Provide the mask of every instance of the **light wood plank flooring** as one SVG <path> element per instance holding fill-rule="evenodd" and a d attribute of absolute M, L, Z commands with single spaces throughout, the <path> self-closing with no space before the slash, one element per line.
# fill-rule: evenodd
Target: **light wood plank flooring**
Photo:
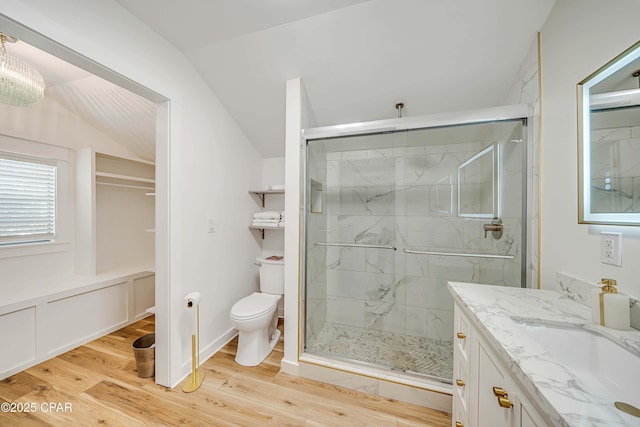
<path fill-rule="evenodd" d="M 35 412 L 0 412 L 0 426 L 128 426 L 155 425 L 168 426 L 187 425 L 210 426 L 436 426 L 451 426 L 451 418 L 448 414 L 323 383 L 279 373 L 283 350 L 282 340 L 267 359 L 259 367 L 242 367 L 234 362 L 237 337 L 202 365 L 206 376 L 200 389 L 192 393 L 183 393 L 181 387 L 169 389 L 156 385 L 152 379 L 138 378 L 131 344 L 138 337 L 154 330 L 154 320 L 152 316 L 6 379 L 0 382 L 0 404 L 14 403 L 14 409 L 35 409 Z"/>

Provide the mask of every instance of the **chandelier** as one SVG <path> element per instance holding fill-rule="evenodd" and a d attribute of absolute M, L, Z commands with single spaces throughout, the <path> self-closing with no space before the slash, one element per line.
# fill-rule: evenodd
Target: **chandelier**
<path fill-rule="evenodd" d="M 24 107 L 37 102 L 41 100 L 44 96 L 45 85 L 44 80 L 40 74 L 35 68 L 19 59 L 6 54 L 5 42 L 15 43 L 18 39 L 0 32 L 1 53 L 0 54 L 0 103 L 8 105 Z"/>

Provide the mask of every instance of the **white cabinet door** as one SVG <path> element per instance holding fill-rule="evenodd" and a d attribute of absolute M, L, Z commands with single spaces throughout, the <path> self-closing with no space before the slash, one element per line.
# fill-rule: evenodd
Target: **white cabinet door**
<path fill-rule="evenodd" d="M 454 318 L 454 336 L 453 399 L 452 427 L 549 427 L 520 390 L 500 359 L 482 337 L 459 306 L 456 304 Z M 499 397 L 503 398 L 501 403 Z"/>
<path fill-rule="evenodd" d="M 452 424 L 454 427 L 463 426 L 468 426 L 468 415 L 470 412 L 470 405 L 471 401 L 469 383 L 470 382 L 469 371 L 469 353 L 471 346 L 471 326 L 469 321 L 456 304 L 454 312 L 454 330 L 453 381 L 453 405 Z"/>
<path fill-rule="evenodd" d="M 516 390 L 515 385 L 508 374 L 485 347 L 478 343 L 477 376 L 477 397 L 478 401 L 477 422 L 473 424 L 479 427 L 483 426 L 500 427 L 515 427 L 515 409 L 512 405 L 516 396 Z M 504 391 L 502 406 L 498 396 Z"/>
<path fill-rule="evenodd" d="M 519 393 L 518 403 L 519 423 L 517 423 L 519 427 L 547 427 L 547 424 L 533 407 L 529 401 L 524 397 L 522 393 Z"/>

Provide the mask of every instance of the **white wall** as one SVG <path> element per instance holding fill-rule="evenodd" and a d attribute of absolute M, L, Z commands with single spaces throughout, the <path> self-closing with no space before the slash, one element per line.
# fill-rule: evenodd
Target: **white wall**
<path fill-rule="evenodd" d="M 576 84 L 640 39 L 640 27 L 638 23 L 640 4 L 637 0 L 558 0 L 541 30 L 542 121 L 541 192 L 541 288 L 551 288 L 556 279 L 555 272 L 562 272 L 595 284 L 604 276 L 617 279 L 621 291 L 634 295 L 640 295 L 640 281 L 637 261 L 640 257 L 640 230 L 636 227 L 593 226 L 577 224 L 577 127 Z M 602 231 L 622 232 L 622 268 L 600 263 L 600 235 Z"/>
<path fill-rule="evenodd" d="M 286 86 L 285 155 L 285 177 L 286 193 L 285 197 L 286 227 L 284 231 L 285 248 L 285 321 L 284 325 L 285 331 L 284 356 L 280 366 L 283 372 L 298 376 L 299 330 L 302 316 L 300 312 L 304 305 L 300 303 L 300 295 L 302 291 L 300 287 L 300 229 L 302 217 L 301 190 L 301 142 L 302 120 L 302 78 L 295 78 L 287 81 Z"/>
<path fill-rule="evenodd" d="M 24 255 L 25 249 L 19 252 L 9 248 L 0 248 L 0 269 L 2 276 L 0 283 L 0 290 L 4 295 L 11 294 L 25 283 L 51 277 L 73 275 L 74 267 L 73 240 L 75 191 L 74 176 L 75 167 L 73 150 L 88 147 L 101 151 L 132 157 L 136 156 L 76 115 L 48 97 L 42 101 L 27 108 L 22 108 L 0 105 L 0 151 L 65 160 L 59 166 L 58 196 L 57 243 L 66 245 L 58 251 L 28 256 L 10 256 L 17 252 Z"/>
<path fill-rule="evenodd" d="M 275 158 L 266 158 L 262 160 L 263 167 L 262 184 L 262 188 L 266 188 L 267 186 L 284 184 L 285 166 L 285 161 L 284 157 L 279 157 Z M 267 230 L 265 233 L 265 238 L 262 244 L 262 250 L 263 256 L 280 255 L 284 255 L 284 233 L 280 230 Z M 265 205 L 265 210 L 284 211 L 284 195 L 278 194 L 266 196 Z"/>
<path fill-rule="evenodd" d="M 0 12 L 73 50 L 170 99 L 168 124 L 169 146 L 157 148 L 166 151 L 158 155 L 163 161 L 158 164 L 158 186 L 168 194 L 158 196 L 161 209 L 156 212 L 157 239 L 169 242 L 169 247 L 156 251 L 156 259 L 163 263 L 157 267 L 157 322 L 169 330 L 158 339 L 157 369 L 156 382 L 172 387 L 189 372 L 191 324 L 182 304 L 183 297 L 190 291 L 201 291 L 203 298 L 201 309 L 201 348 L 205 356 L 214 351 L 234 334 L 228 317 L 230 308 L 236 300 L 250 292 L 254 285 L 254 273 L 249 267 L 260 250 L 258 243 L 247 227 L 247 219 L 255 204 L 246 191 L 261 184 L 261 161 L 255 149 L 183 55 L 113 1 L 93 0 L 66 0 L 54 2 L 43 0 L 5 0 L 0 8 Z M 215 220 L 217 232 L 209 234 L 207 228 L 209 217 Z M 165 210 L 162 200 L 169 200 Z"/>

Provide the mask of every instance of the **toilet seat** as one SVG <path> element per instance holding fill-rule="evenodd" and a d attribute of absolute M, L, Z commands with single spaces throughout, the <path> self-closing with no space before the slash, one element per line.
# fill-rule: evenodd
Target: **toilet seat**
<path fill-rule="evenodd" d="M 241 320 L 251 320 L 262 316 L 274 310 L 277 305 L 278 300 L 278 296 L 256 292 L 238 301 L 232 306 L 231 315 L 234 319 Z"/>

